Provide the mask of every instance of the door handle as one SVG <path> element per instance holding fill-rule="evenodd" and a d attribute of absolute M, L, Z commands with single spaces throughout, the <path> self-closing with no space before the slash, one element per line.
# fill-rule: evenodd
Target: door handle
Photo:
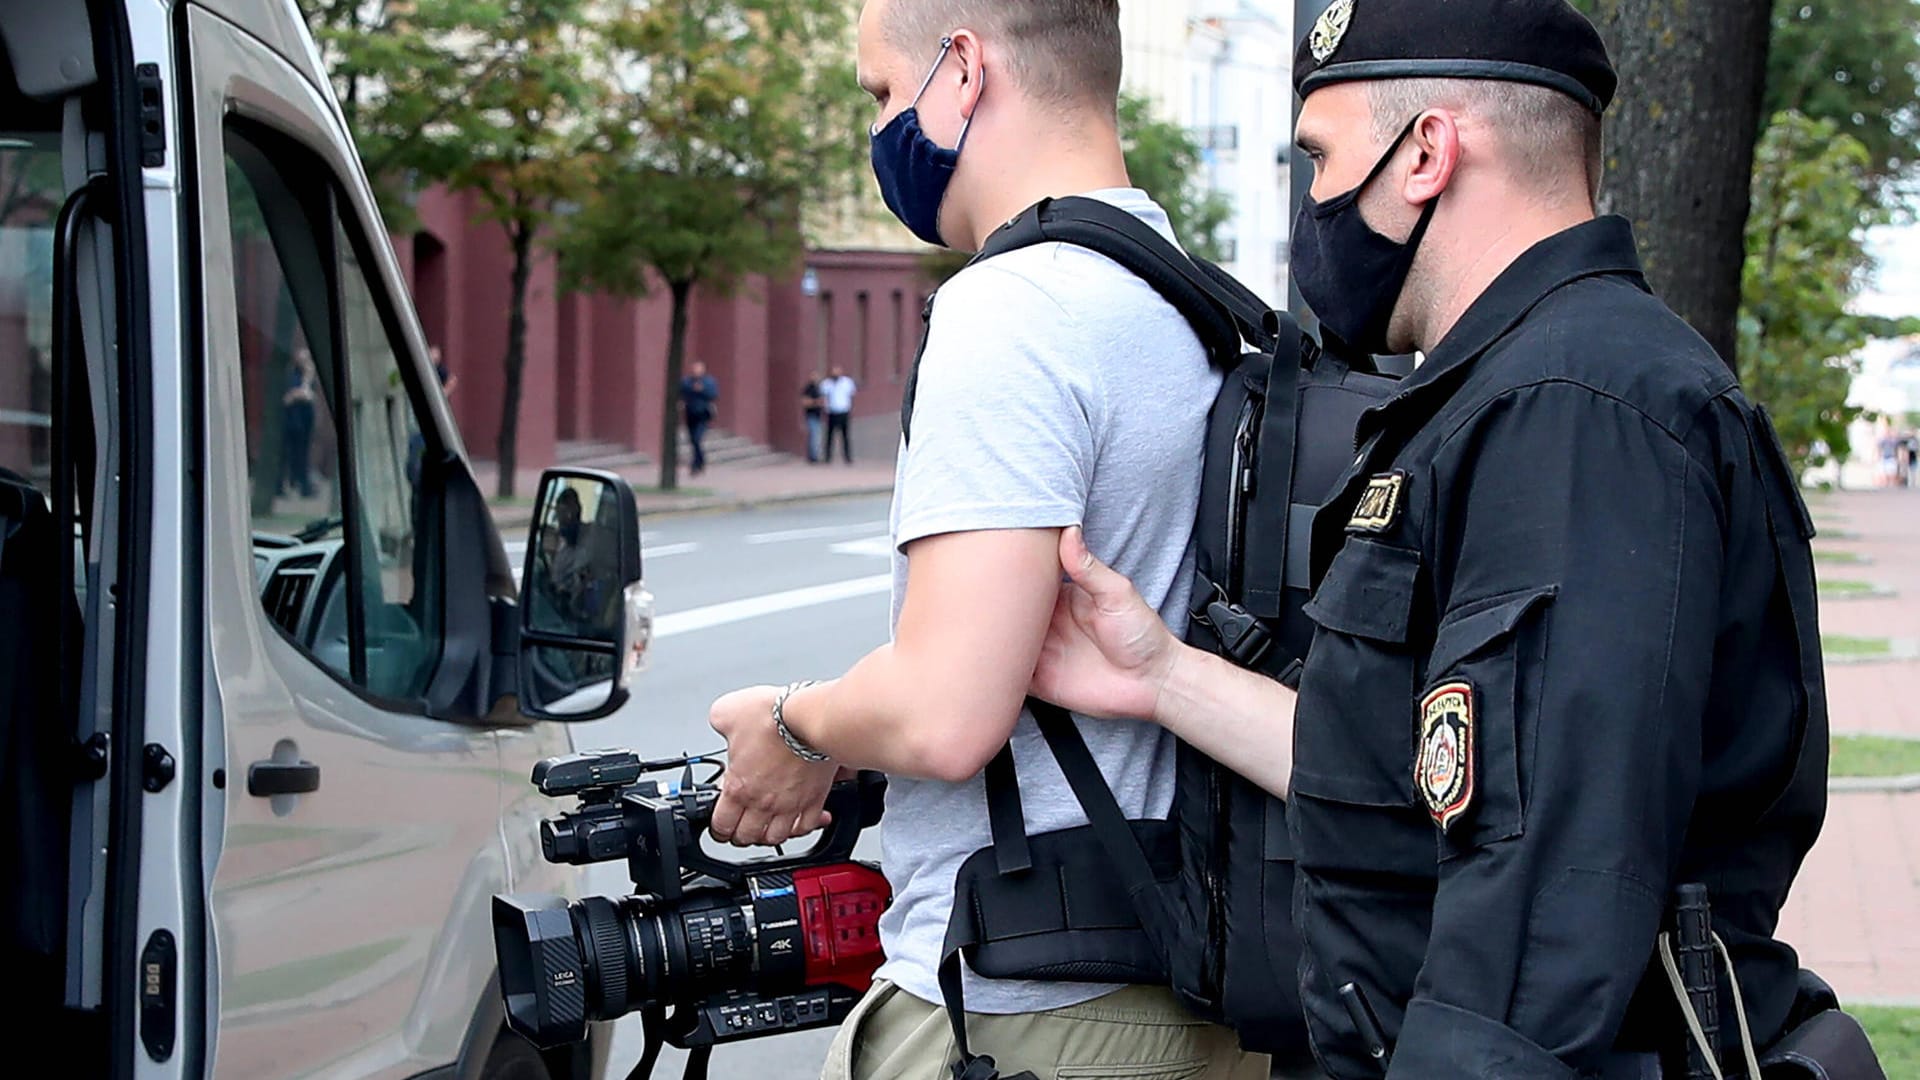
<path fill-rule="evenodd" d="M 320 770 L 318 765 L 308 761 L 286 762 L 268 760 L 251 763 L 247 777 L 247 790 L 250 795 L 258 797 L 304 794 L 318 791 L 320 784 Z"/>

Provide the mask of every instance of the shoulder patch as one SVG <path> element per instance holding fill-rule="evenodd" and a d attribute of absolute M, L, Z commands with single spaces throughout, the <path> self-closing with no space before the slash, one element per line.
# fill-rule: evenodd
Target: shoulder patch
<path fill-rule="evenodd" d="M 1474 689 L 1469 682 L 1455 680 L 1438 685 L 1422 697 L 1420 708 L 1420 749 L 1416 769 L 1415 783 L 1436 825 L 1446 831 L 1471 808 L 1475 796 Z"/>
<path fill-rule="evenodd" d="M 1402 506 L 1402 496 L 1408 474 L 1400 469 L 1390 473 L 1372 477 L 1357 503 L 1346 529 L 1357 532 L 1383 532 L 1397 521 Z"/>

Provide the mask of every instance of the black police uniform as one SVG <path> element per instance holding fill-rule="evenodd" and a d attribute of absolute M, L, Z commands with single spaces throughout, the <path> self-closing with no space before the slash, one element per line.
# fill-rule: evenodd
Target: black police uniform
<path fill-rule="evenodd" d="M 1625 221 L 1606 217 L 1544 240 L 1497 280 L 1389 402 L 1363 419 L 1361 460 L 1314 526 L 1316 593 L 1307 611 L 1320 626 L 1300 687 L 1290 813 L 1300 877 L 1295 916 L 1306 945 L 1301 988 L 1316 1051 L 1336 1078 L 1381 1075 L 1337 990 L 1352 981 L 1377 1013 L 1397 1077 L 1567 1077 L 1604 1067 L 1608 1053 L 1672 1046 L 1677 1008 L 1650 957 L 1673 885 L 1705 882 L 1761 1046 L 1780 1034 L 1795 996 L 1797 957 L 1771 936 L 1792 879 L 1824 820 L 1827 732 L 1807 516 L 1771 428 L 1712 349 L 1648 292 Z"/>
<path fill-rule="evenodd" d="M 1391 399 L 1361 421 L 1358 460 L 1313 526 L 1315 640 L 1298 691 L 1290 820 L 1298 867 L 1295 919 L 1304 941 L 1302 997 L 1316 1054 L 1333 1077 L 1451 1078 L 1617 1076 L 1681 1039 L 1677 1007 L 1652 951 L 1676 884 L 1705 883 L 1761 1046 L 1781 1034 L 1796 996 L 1797 956 L 1772 935 L 1790 884 L 1824 819 L 1827 729 L 1807 514 L 1771 426 L 1710 347 L 1648 291 L 1626 221 L 1603 217 L 1544 240 L 1498 277 Z M 1554 51 L 1564 5 L 1536 0 L 1357 0 L 1335 28 L 1303 43 L 1296 78 L 1306 90 L 1341 77 L 1401 77 L 1440 73 L 1579 87 L 1601 109 L 1614 90 L 1603 48 L 1582 19 L 1581 47 Z M 1339 992 L 1350 982 L 1378 1020 L 1370 1024 Z M 1504 33 L 1516 12 L 1539 18 L 1531 36 Z M 1736 1046 L 1724 977 L 1722 1042 Z M 1377 1034 L 1391 1052 L 1389 1068 L 1368 1053 Z"/>

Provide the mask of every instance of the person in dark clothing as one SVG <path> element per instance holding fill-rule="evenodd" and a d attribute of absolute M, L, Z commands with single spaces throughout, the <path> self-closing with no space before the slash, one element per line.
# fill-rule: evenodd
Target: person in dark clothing
<path fill-rule="evenodd" d="M 695 362 L 681 382 L 680 394 L 684 418 L 692 451 L 691 471 L 695 476 L 703 473 L 706 466 L 704 447 L 704 436 L 715 414 L 715 405 L 720 397 L 717 381 L 708 374 L 705 363 Z"/>
<path fill-rule="evenodd" d="M 288 485 L 304 499 L 316 496 L 311 477 L 312 438 L 314 433 L 319 389 L 315 368 L 309 350 L 301 348 L 295 351 L 282 401 L 283 478 L 286 482 L 281 489 L 285 491 Z"/>
<path fill-rule="evenodd" d="M 1562 0 L 1339 0 L 1300 46 L 1298 142 L 1317 175 L 1295 233 L 1293 273 L 1329 337 L 1371 354 L 1424 353 L 1424 363 L 1359 424 L 1356 461 L 1311 524 L 1314 639 L 1296 691 L 1178 643 L 1068 532 L 1061 559 L 1078 587 L 1064 591 L 1032 690 L 1074 710 L 1145 714 L 1287 799 L 1303 946 L 1299 986 L 1317 1059 L 1334 1078 L 1655 1078 L 1688 1051 L 1682 1009 L 1657 955 L 1676 886 L 1704 882 L 1730 966 L 1718 969 L 1720 1058 L 1743 1062 L 1735 989 L 1759 1048 L 1777 1042 L 1807 1005 L 1794 950 L 1775 936 L 1780 910 L 1825 817 L 1828 730 L 1807 511 L 1772 426 L 1713 350 L 1648 289 L 1628 221 L 1595 217 L 1600 117 L 1616 86 L 1599 34 Z"/>
<path fill-rule="evenodd" d="M 809 463 L 820 463 L 823 459 L 823 444 L 825 429 L 825 399 L 822 389 L 823 376 L 816 373 L 804 386 L 802 392 L 804 414 L 807 437 L 807 459 Z"/>

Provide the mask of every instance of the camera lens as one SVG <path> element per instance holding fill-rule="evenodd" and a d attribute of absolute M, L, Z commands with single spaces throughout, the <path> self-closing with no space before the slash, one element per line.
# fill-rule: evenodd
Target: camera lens
<path fill-rule="evenodd" d="M 807 978 L 801 909 L 791 874 L 770 874 L 748 880 L 743 894 L 720 888 L 693 890 L 668 907 L 639 898 L 592 898 L 531 908 L 505 897 L 495 899 L 495 935 L 503 985 L 515 1029 L 542 1046 L 583 1038 L 587 1021 L 609 1021 L 647 1006 L 695 1003 L 719 993 L 744 990 L 778 994 L 801 989 Z"/>

